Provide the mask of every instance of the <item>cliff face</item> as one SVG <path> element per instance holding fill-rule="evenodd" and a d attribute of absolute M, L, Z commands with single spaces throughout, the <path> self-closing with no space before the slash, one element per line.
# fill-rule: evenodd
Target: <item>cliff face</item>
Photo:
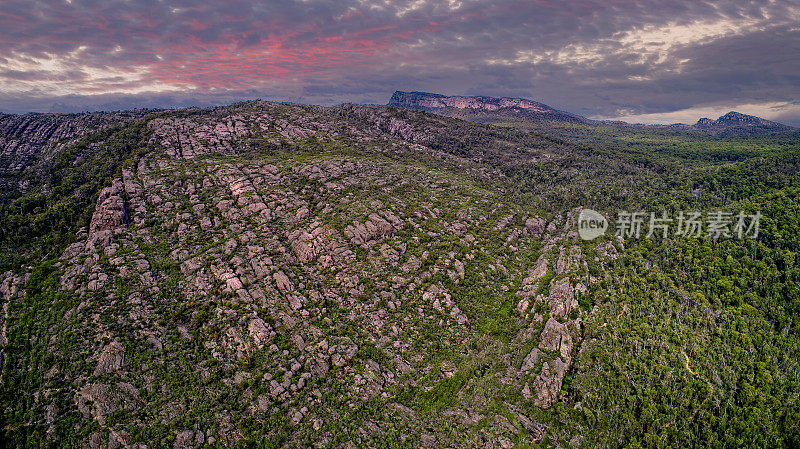
<path fill-rule="evenodd" d="M 434 108 L 440 108 L 447 107 L 443 100 L 449 98 L 440 94 L 417 92 L 411 92 L 395 91 L 389 101 L 388 105 L 391 106 L 402 107 L 411 109 Z"/>
<path fill-rule="evenodd" d="M 569 121 L 585 121 L 583 117 L 557 110 L 541 103 L 526 99 L 505 97 L 501 98 L 482 96 L 447 96 L 432 93 L 395 91 L 387 105 L 426 111 L 446 115 L 462 117 L 463 114 L 479 114 L 476 119 L 492 117 L 515 116 L 529 119 L 544 118 Z"/>
<path fill-rule="evenodd" d="M 480 109 L 490 111 L 496 111 L 503 108 L 517 108 L 545 113 L 558 112 L 548 106 L 534 101 L 517 98 L 497 98 L 482 96 L 448 96 L 417 92 L 407 92 L 395 91 L 388 105 L 411 108 L 431 109 L 442 108 L 473 109 Z"/>

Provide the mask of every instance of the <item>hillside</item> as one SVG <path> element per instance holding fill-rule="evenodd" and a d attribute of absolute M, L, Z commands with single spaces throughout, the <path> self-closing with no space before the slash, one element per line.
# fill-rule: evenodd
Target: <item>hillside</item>
<path fill-rule="evenodd" d="M 346 105 L 328 108 L 256 101 L 209 109 L 82 115 L 0 116 L 3 158 L 14 163 L 5 172 L 0 217 L 2 332 L 2 440 L 12 447 L 540 447 L 792 446 L 800 443 L 797 427 L 800 347 L 796 327 L 800 307 L 798 150 L 790 145 L 769 151 L 727 139 L 700 159 L 678 151 L 649 151 L 635 142 L 626 147 L 510 127 L 493 126 L 396 107 Z M 759 210 L 764 216 L 758 240 L 666 239 L 578 238 L 576 220 L 583 206 L 613 218 L 618 210 Z M 750 146 L 733 162 L 726 145 Z"/>

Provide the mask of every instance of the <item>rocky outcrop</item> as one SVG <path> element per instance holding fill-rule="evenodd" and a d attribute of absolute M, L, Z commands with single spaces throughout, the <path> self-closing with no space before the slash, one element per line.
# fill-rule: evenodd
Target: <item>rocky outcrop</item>
<path fill-rule="evenodd" d="M 100 231 L 120 229 L 128 224 L 128 216 L 125 198 L 125 192 L 124 185 L 121 179 L 115 179 L 111 186 L 104 188 L 100 194 L 90 224 L 89 233 L 94 234 Z"/>
<path fill-rule="evenodd" d="M 363 223 L 357 221 L 346 228 L 345 235 L 350 239 L 353 244 L 365 246 L 370 246 L 384 238 L 393 235 L 399 230 L 403 228 L 403 222 L 390 212 L 385 212 L 384 216 L 374 213 L 370 214 L 367 220 Z"/>
<path fill-rule="evenodd" d="M 547 322 L 540 338 L 539 348 L 551 351 L 559 351 L 563 360 L 569 361 L 573 347 L 572 338 L 568 329 L 567 325 L 560 323 L 552 316 Z"/>
<path fill-rule="evenodd" d="M 565 318 L 578 306 L 574 293 L 572 285 L 569 278 L 563 278 L 551 284 L 547 301 L 550 310 L 553 315 L 561 318 Z"/>
<path fill-rule="evenodd" d="M 95 369 L 93 375 L 98 376 L 109 373 L 118 371 L 122 368 L 124 361 L 124 356 L 125 352 L 123 346 L 118 342 L 112 342 L 103 348 L 101 352 Z"/>
<path fill-rule="evenodd" d="M 231 116 L 222 121 L 208 122 L 176 118 L 155 119 L 149 122 L 148 126 L 153 130 L 153 141 L 160 143 L 171 157 L 189 159 L 208 154 L 216 153 L 221 154 L 233 154 L 237 151 L 232 144 L 235 140 L 249 135 L 250 131 L 240 116 Z"/>
<path fill-rule="evenodd" d="M 94 419 L 99 425 L 105 425 L 109 417 L 114 413 L 125 410 L 133 410 L 141 406 L 142 400 L 137 391 L 131 384 L 123 382 L 112 384 L 88 384 L 79 391 L 76 396 L 76 404 L 78 409 L 85 417 Z"/>
<path fill-rule="evenodd" d="M 533 402 L 538 407 L 545 408 L 549 408 L 558 400 L 559 394 L 568 365 L 559 358 L 552 362 L 544 362 L 541 371 L 532 384 L 532 388 L 534 391 Z"/>
<path fill-rule="evenodd" d="M 546 229 L 546 222 L 543 218 L 537 217 L 533 217 L 527 219 L 525 223 L 525 227 L 527 231 L 534 237 L 539 238 L 543 235 Z"/>
<path fill-rule="evenodd" d="M 755 135 L 787 133 L 800 133 L 800 129 L 758 117 L 731 111 L 714 120 L 707 118 L 701 118 L 690 128 L 721 137 Z"/>
<path fill-rule="evenodd" d="M 341 237 L 341 235 L 331 228 L 322 225 L 318 222 L 313 222 L 308 230 L 304 229 L 299 229 L 292 232 L 288 237 L 290 246 L 296 255 L 299 261 L 305 263 L 317 260 L 324 266 L 327 267 L 342 263 L 352 258 L 353 254 Z M 301 215 L 308 213 L 305 209 Z"/>

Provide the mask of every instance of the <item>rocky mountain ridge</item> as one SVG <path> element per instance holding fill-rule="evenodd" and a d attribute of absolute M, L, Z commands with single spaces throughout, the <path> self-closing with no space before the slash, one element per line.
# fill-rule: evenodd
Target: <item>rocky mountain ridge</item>
<path fill-rule="evenodd" d="M 761 118 L 732 111 L 714 120 L 702 118 L 693 125 L 684 124 L 652 125 L 632 124 L 620 121 L 593 120 L 556 109 L 541 103 L 526 99 L 505 97 L 499 98 L 484 96 L 448 96 L 432 93 L 395 91 L 387 105 L 405 108 L 420 110 L 482 123 L 516 121 L 566 123 L 582 124 L 592 126 L 613 126 L 625 128 L 658 129 L 667 129 L 676 131 L 697 132 L 721 137 L 794 133 L 800 133 L 800 129 Z"/>
<path fill-rule="evenodd" d="M 475 114 L 475 120 L 480 122 L 482 117 L 501 116 L 518 116 L 530 119 L 548 119 L 575 122 L 583 122 L 589 120 L 582 117 L 552 108 L 544 104 L 527 99 L 506 97 L 498 98 L 483 96 L 450 96 L 421 92 L 411 92 L 395 91 L 389 101 L 387 105 L 439 113 L 459 117 L 458 110 L 465 111 L 471 114 Z"/>
<path fill-rule="evenodd" d="M 693 125 L 690 128 L 710 133 L 719 136 L 727 136 L 761 134 L 788 133 L 799 133 L 800 129 L 758 117 L 744 114 L 735 111 L 731 111 L 714 120 L 707 118 L 701 118 Z"/>
<path fill-rule="evenodd" d="M 391 106 L 427 108 L 432 109 L 450 107 L 462 109 L 481 109 L 493 111 L 503 108 L 515 108 L 532 110 L 538 112 L 549 112 L 555 110 L 541 103 L 519 98 L 496 98 L 484 96 L 448 96 L 419 92 L 407 92 L 395 91 L 388 104 Z"/>

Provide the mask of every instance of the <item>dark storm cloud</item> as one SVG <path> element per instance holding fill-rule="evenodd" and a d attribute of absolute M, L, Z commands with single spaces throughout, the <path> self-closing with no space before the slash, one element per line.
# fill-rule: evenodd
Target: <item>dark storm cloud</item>
<path fill-rule="evenodd" d="M 0 11 L 0 110 L 17 111 L 40 109 L 60 103 L 62 109 L 138 105 L 173 107 L 193 102 L 201 105 L 224 103 L 234 99 L 258 97 L 327 104 L 346 101 L 384 103 L 394 89 L 530 97 L 584 115 L 610 115 L 664 112 L 715 104 L 789 103 L 797 100 L 800 5 L 793 1 L 549 1 L 305 1 L 265 2 L 230 0 L 197 3 L 185 1 L 37 1 L 5 0 Z M 793 110 L 774 112 L 795 118 Z"/>

